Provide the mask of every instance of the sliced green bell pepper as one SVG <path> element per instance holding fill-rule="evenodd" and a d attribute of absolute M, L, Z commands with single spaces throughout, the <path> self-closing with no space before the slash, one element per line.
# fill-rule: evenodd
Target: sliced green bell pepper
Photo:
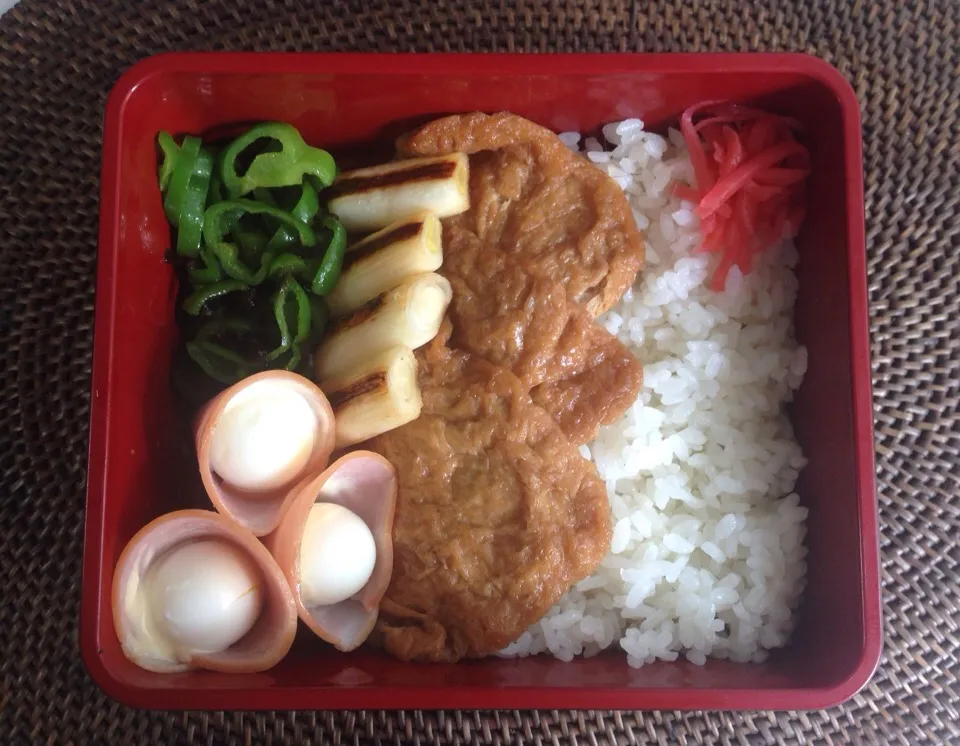
<path fill-rule="evenodd" d="M 203 267 L 193 266 L 188 269 L 188 275 L 191 282 L 195 287 L 218 282 L 222 279 L 223 273 L 219 262 L 213 251 L 208 247 L 204 246 L 201 250 L 198 258 L 202 263 Z"/>
<path fill-rule="evenodd" d="M 312 309 L 307 293 L 293 277 L 287 275 L 273 299 L 274 316 L 280 335 L 280 344 L 266 356 L 266 360 L 274 360 L 280 357 L 284 352 L 291 351 L 291 359 L 285 367 L 292 369 L 296 367 L 300 359 L 299 344 L 307 339 L 311 330 Z"/>
<path fill-rule="evenodd" d="M 229 144 L 222 152 L 219 161 L 221 181 L 226 192 L 231 197 L 243 196 L 259 187 L 272 188 L 299 185 L 307 175 L 314 177 L 322 188 L 331 184 L 336 175 L 336 167 L 332 156 L 324 150 L 311 147 L 305 143 L 299 132 L 291 125 L 278 122 L 269 122 L 255 126 Z M 256 155 L 242 176 L 238 173 L 238 159 L 245 149 L 262 139 L 272 140 L 280 144 L 280 150 L 275 152 L 264 152 Z"/>
<path fill-rule="evenodd" d="M 293 275 L 307 283 L 312 293 L 321 296 L 329 294 L 337 283 L 342 268 L 346 243 L 346 233 L 341 224 L 332 215 L 323 220 L 323 226 L 331 231 L 331 238 L 321 257 L 307 257 L 292 253 L 283 253 L 276 257 L 270 265 L 269 277 L 276 278 Z"/>
<path fill-rule="evenodd" d="M 160 168 L 159 179 L 162 185 L 166 183 L 163 206 L 164 211 L 169 221 L 177 230 L 176 250 L 179 255 L 191 257 L 197 255 L 200 249 L 203 222 L 214 161 L 212 152 L 203 146 L 199 137 L 187 136 L 174 154 L 175 144 L 167 133 L 161 133 L 168 136 L 157 138 L 164 153 L 164 162 Z"/>
<path fill-rule="evenodd" d="M 180 149 L 171 135 L 165 131 L 161 131 L 158 135 L 157 139 L 163 158 L 158 171 L 158 177 L 159 187 L 162 193 L 166 191 L 177 162 Z"/>
<path fill-rule="evenodd" d="M 211 300 L 233 292 L 248 289 L 247 285 L 240 281 L 231 279 L 202 285 L 185 299 L 182 305 L 185 311 L 191 315 L 196 316 L 200 314 L 206 304 Z"/>
<path fill-rule="evenodd" d="M 317 191 L 310 183 L 305 181 L 301 186 L 300 194 L 290 211 L 294 217 L 309 225 L 311 224 L 319 211 L 320 205 Z M 278 225 L 268 244 L 268 249 L 275 251 L 285 250 L 295 245 L 299 236 L 286 225 Z M 259 190 L 255 190 L 254 194 L 259 199 Z"/>
<path fill-rule="evenodd" d="M 332 216 L 327 216 L 322 223 L 332 234 L 330 242 L 322 258 L 318 269 L 314 275 L 311 284 L 311 291 L 317 295 L 327 295 L 333 290 L 340 277 L 343 263 L 346 245 L 346 230 L 339 220 Z"/>
<path fill-rule="evenodd" d="M 267 215 L 294 229 L 301 244 L 311 248 L 316 242 L 316 236 L 310 226 L 294 217 L 288 212 L 249 199 L 233 199 L 214 204 L 207 208 L 203 222 L 203 235 L 205 246 L 211 250 L 228 276 L 251 285 L 258 285 L 264 281 L 268 275 L 270 266 L 274 258 L 274 252 L 264 250 L 259 255 L 259 267 L 248 266 L 241 257 L 238 245 L 225 239 L 241 215 L 246 214 Z"/>
<path fill-rule="evenodd" d="M 264 368 L 261 363 L 247 360 L 241 355 L 215 340 L 225 332 L 235 332 L 246 333 L 251 331 L 252 327 L 248 322 L 238 319 L 218 319 L 206 323 L 197 333 L 194 339 L 185 344 L 186 352 L 208 376 L 224 384 L 231 384 Z"/>

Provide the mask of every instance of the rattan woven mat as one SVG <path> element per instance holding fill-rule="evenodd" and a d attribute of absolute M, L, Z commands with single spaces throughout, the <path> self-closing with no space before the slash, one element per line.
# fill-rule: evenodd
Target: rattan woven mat
<path fill-rule="evenodd" d="M 0 20 L 0 444 L 0 744 L 238 744 L 417 743 L 688 744 L 907 743 L 960 742 L 957 614 L 960 609 L 958 472 L 960 465 L 958 278 L 960 274 L 960 83 L 960 4 L 955 0 L 817 0 L 787 4 L 770 0 L 637 1 L 619 0 L 488 2 L 239 0 L 25 0 Z M 844 706 L 824 712 L 728 714 L 557 712 L 305 712 L 284 714 L 158 713 L 126 709 L 105 698 L 88 679 L 76 650 L 101 119 L 106 92 L 124 68 L 150 53 L 180 49 L 423 51 L 441 50 L 606 51 L 801 50 L 832 61 L 855 85 L 863 110 L 869 259 L 886 634 L 885 658 L 868 688 Z"/>

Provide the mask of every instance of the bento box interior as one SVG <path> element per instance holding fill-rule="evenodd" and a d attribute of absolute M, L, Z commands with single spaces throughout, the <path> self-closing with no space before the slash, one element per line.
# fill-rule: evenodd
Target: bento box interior
<path fill-rule="evenodd" d="M 519 75 L 297 74 L 156 73 L 140 83 L 126 99 L 121 136 L 118 252 L 115 259 L 113 331 L 99 607 L 98 652 L 120 685 L 146 689 L 322 686 L 457 687 L 467 678 L 476 686 L 523 687 L 787 689 L 832 687 L 850 675 L 864 654 L 865 628 L 855 450 L 848 297 L 846 172 L 841 139 L 841 108 L 828 86 L 801 73 L 764 71 L 751 74 L 700 73 Z M 234 676 L 202 672 L 160 676 L 139 669 L 123 657 L 113 630 L 109 593 L 113 566 L 129 537 L 153 517 L 173 507 L 205 506 L 205 497 L 195 468 L 189 424 L 173 399 L 167 375 L 176 332 L 173 321 L 174 275 L 163 259 L 170 239 L 156 184 L 155 132 L 200 133 L 266 118 L 292 122 L 310 142 L 357 162 L 389 153 L 392 139 L 412 123 L 448 112 L 509 110 L 556 130 L 594 131 L 605 122 L 639 116 L 651 127 L 665 127 L 691 102 L 728 97 L 753 101 L 801 120 L 813 157 L 808 218 L 800 238 L 799 295 L 795 313 L 798 338 L 809 350 L 809 371 L 793 407 L 794 426 L 809 462 L 798 489 L 808 508 L 808 582 L 792 644 L 758 665 L 710 661 L 703 668 L 684 662 L 630 668 L 621 650 L 564 664 L 544 657 L 516 660 L 491 659 L 448 665 L 407 664 L 368 650 L 342 655 L 301 633 L 292 651 L 278 667 L 264 674 Z"/>

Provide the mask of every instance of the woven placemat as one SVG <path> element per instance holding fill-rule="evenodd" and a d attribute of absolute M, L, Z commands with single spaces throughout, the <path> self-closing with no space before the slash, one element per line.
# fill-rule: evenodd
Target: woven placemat
<path fill-rule="evenodd" d="M 960 5 L 956 0 L 817 0 L 786 5 L 775 0 L 526 2 L 401 0 L 309 1 L 25 0 L 0 21 L 0 548 L 0 744 L 496 743 L 745 744 L 960 742 L 957 627 L 960 518 L 960 420 L 958 414 L 960 215 L 958 176 Z M 268 714 L 158 713 L 126 709 L 105 698 L 89 680 L 79 659 L 76 642 L 96 237 L 100 126 L 106 92 L 124 68 L 145 55 L 175 49 L 426 51 L 612 51 L 799 50 L 813 53 L 835 64 L 855 85 L 863 109 L 879 482 L 887 634 L 884 660 L 869 687 L 842 708 L 813 713 L 381 712 Z"/>

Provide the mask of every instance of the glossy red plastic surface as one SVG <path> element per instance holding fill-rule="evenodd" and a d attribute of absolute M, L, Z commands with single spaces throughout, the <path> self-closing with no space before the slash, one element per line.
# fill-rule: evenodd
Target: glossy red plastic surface
<path fill-rule="evenodd" d="M 83 658 L 94 680 L 112 697 L 137 707 L 243 709 L 426 708 L 713 708 L 750 709 L 821 708 L 848 698 L 868 680 L 879 659 L 881 639 L 859 116 L 854 92 L 834 69 L 814 58 L 796 55 L 387 56 L 300 54 L 212 54 L 159 55 L 136 65 L 118 81 L 108 101 L 104 127 L 99 258 L 80 641 Z M 154 139 L 158 129 L 195 133 L 251 120 L 280 119 L 296 124 L 309 142 L 349 153 L 352 145 L 377 140 L 387 151 L 394 135 L 414 122 L 449 112 L 511 110 L 556 130 L 591 130 L 606 122 L 639 115 L 651 126 L 667 125 L 686 106 L 707 97 L 749 100 L 798 118 L 805 126 L 813 157 L 809 217 L 800 238 L 798 336 L 809 349 L 810 368 L 794 409 L 796 429 L 809 460 L 799 485 L 803 503 L 809 507 L 809 581 L 793 643 L 761 665 L 711 661 L 702 668 L 683 662 L 631 669 L 618 651 L 565 664 L 543 657 L 430 666 L 401 663 L 371 651 L 339 655 L 302 634 L 290 656 L 267 674 L 229 676 L 203 672 L 159 676 L 139 669 L 123 657 L 113 629 L 109 594 L 115 560 L 135 530 L 166 509 L 204 503 L 183 423 L 177 417 L 168 385 L 168 366 L 174 341 L 172 272 L 162 261 L 169 237 L 157 190 Z"/>

